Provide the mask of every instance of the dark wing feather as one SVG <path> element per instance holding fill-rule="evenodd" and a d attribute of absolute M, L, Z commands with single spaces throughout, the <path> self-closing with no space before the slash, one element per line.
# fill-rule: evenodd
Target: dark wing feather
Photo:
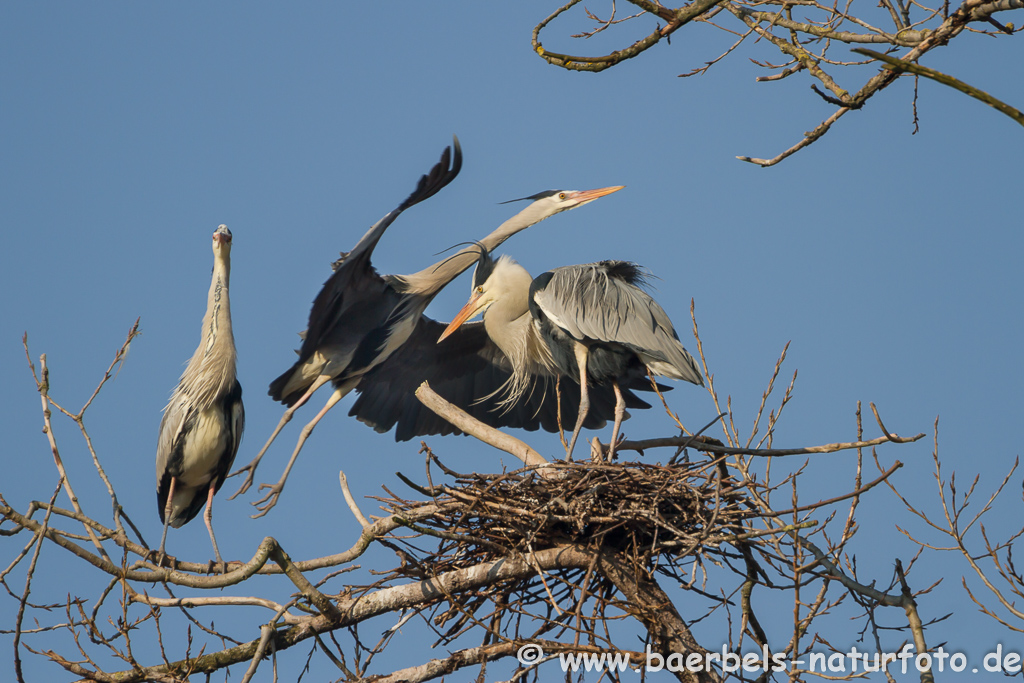
<path fill-rule="evenodd" d="M 419 436 L 463 433 L 421 404 L 414 395 L 421 382 L 427 381 L 435 392 L 485 424 L 497 428 L 520 428 L 531 431 L 541 428 L 550 432 L 558 431 L 558 409 L 554 377 L 536 377 L 522 399 L 508 409 L 500 404 L 503 394 L 500 390 L 510 377 L 511 369 L 505 356 L 490 340 L 481 322 L 464 324 L 441 344 L 436 342 L 446 326 L 422 315 L 409 340 L 385 361 L 364 375 L 356 389 L 360 395 L 348 413 L 383 434 L 396 426 L 395 441 L 405 441 Z M 610 386 L 596 386 L 591 391 L 591 407 L 585 426 L 596 430 L 614 417 L 614 394 Z M 564 378 L 561 385 L 562 422 L 571 425 L 578 411 L 579 387 Z M 649 382 L 644 378 L 630 384 L 624 392 L 629 409 L 651 407 L 629 390 L 650 388 Z"/>
<path fill-rule="evenodd" d="M 271 383 L 268 392 L 273 399 L 293 405 L 304 391 L 306 387 L 283 396 L 283 391 L 295 371 L 310 359 L 317 350 L 331 346 L 343 349 L 356 347 L 363 341 L 363 337 L 386 323 L 395 303 L 384 299 L 394 291 L 388 282 L 377 273 L 370 261 L 373 250 L 385 231 L 404 210 L 432 196 L 452 181 L 460 171 L 462 163 L 461 147 L 456 136 L 454 140 L 454 159 L 446 146 L 439 161 L 428 174 L 421 177 L 414 192 L 395 209 L 374 224 L 353 249 L 336 262 L 334 272 L 324 284 L 313 303 L 298 360 L 290 368 Z"/>
<path fill-rule="evenodd" d="M 462 162 L 461 147 L 455 137 L 455 151 L 453 164 L 449 169 L 450 148 L 446 147 L 439 161 L 428 174 L 421 177 L 414 192 L 395 209 L 382 218 L 364 235 L 325 284 L 313 303 L 309 319 L 308 331 L 300 352 L 300 360 L 308 359 L 332 331 L 334 327 L 343 317 L 352 297 L 361 293 L 360 280 L 364 278 L 377 282 L 381 279 L 370 263 L 372 252 L 384 232 L 404 210 L 432 196 L 452 181 L 460 171 Z"/>
<path fill-rule="evenodd" d="M 435 392 L 485 422 L 486 407 L 473 404 L 473 399 L 497 391 L 511 375 L 502 353 L 490 342 L 481 322 L 466 324 L 440 345 L 436 341 L 445 328 L 442 324 L 422 315 L 410 338 L 391 356 L 364 376 L 355 389 L 360 395 L 349 413 L 383 434 L 397 425 L 396 440 L 401 441 L 424 435 L 457 433 L 452 425 L 423 406 L 413 394 L 423 381 L 428 381 Z"/>
<path fill-rule="evenodd" d="M 228 439 L 228 447 L 231 451 L 220 458 L 215 476 L 215 493 L 219 491 L 227 477 L 236 456 L 241 440 L 244 429 L 245 421 L 244 405 L 242 399 L 242 387 L 236 379 L 232 388 L 224 399 L 225 422 L 230 432 Z"/>

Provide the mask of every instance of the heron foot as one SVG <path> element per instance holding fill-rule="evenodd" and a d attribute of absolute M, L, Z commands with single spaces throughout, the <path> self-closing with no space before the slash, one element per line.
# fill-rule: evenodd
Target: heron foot
<path fill-rule="evenodd" d="M 252 503 L 260 512 L 250 516 L 254 519 L 264 516 L 276 505 L 284 487 L 284 481 L 273 484 L 260 484 L 259 491 L 268 490 L 266 494 L 260 499 Z"/>
<path fill-rule="evenodd" d="M 151 551 L 150 554 L 153 558 L 152 560 L 157 567 L 167 567 L 173 570 L 177 570 L 177 562 L 176 558 L 167 554 L 163 548 Z"/>
<path fill-rule="evenodd" d="M 248 472 L 246 478 L 237 491 L 227 499 L 231 500 L 244 493 L 253 485 L 255 472 L 258 460 L 255 460 L 247 465 L 240 468 L 234 472 L 228 475 L 228 479 L 244 472 Z"/>
<path fill-rule="evenodd" d="M 229 570 L 228 567 L 229 564 L 242 564 L 236 561 L 226 562 L 219 558 L 215 559 L 211 559 L 208 563 L 206 573 L 211 574 L 218 574 L 222 575 L 227 574 Z"/>
<path fill-rule="evenodd" d="M 608 448 L 608 452 L 607 459 L 609 462 L 618 460 L 618 455 L 617 448 L 625 439 L 625 434 L 619 434 L 614 442 L 610 443 Z"/>

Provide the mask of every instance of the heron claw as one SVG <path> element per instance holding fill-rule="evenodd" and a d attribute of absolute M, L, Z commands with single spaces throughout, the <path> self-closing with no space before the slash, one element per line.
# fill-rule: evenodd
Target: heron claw
<path fill-rule="evenodd" d="M 231 564 L 219 558 L 209 560 L 206 574 L 218 574 L 223 575 L 228 573 L 228 564 Z"/>
<path fill-rule="evenodd" d="M 235 493 L 228 497 L 228 500 L 232 500 L 238 496 L 244 493 L 253 485 L 255 472 L 257 463 L 254 461 L 230 474 L 229 474 L 227 478 L 231 478 L 244 472 L 248 472 L 245 480 Z"/>
<path fill-rule="evenodd" d="M 177 561 L 175 557 L 167 554 L 163 548 L 152 551 L 150 554 L 155 556 L 154 563 L 158 567 L 166 567 L 172 570 L 177 570 Z"/>
<path fill-rule="evenodd" d="M 282 481 L 276 484 L 259 484 L 259 492 L 269 488 L 267 493 L 260 499 L 252 503 L 260 512 L 250 516 L 254 519 L 264 516 L 276 505 L 285 485 Z"/>

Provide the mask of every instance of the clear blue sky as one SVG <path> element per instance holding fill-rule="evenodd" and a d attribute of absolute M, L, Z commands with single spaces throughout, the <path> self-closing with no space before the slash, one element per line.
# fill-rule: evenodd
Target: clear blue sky
<path fill-rule="evenodd" d="M 693 27 L 643 56 L 600 75 L 572 73 L 545 64 L 530 50 L 530 31 L 555 3 L 447 3 L 349 4 L 320 2 L 287 7 L 266 3 L 4 4 L 0 10 L 0 193 L 3 308 L 0 317 L 0 375 L 5 461 L 0 490 L 17 509 L 48 497 L 57 483 L 20 337 L 27 330 L 34 360 L 47 352 L 54 398 L 76 410 L 89 395 L 137 316 L 143 329 L 124 368 L 88 412 L 90 433 L 123 503 L 151 544 L 159 538 L 152 468 L 161 409 L 198 340 L 211 264 L 210 233 L 221 222 L 234 232 L 231 296 L 248 427 L 235 465 L 250 461 L 282 413 L 266 395 L 266 384 L 291 364 L 310 306 L 334 259 L 404 197 L 457 133 L 466 153 L 462 175 L 434 198 L 402 215 L 381 241 L 373 261 L 381 272 L 411 273 L 436 260 L 440 249 L 484 235 L 517 209 L 497 203 L 543 190 L 626 185 L 626 190 L 541 224 L 507 242 L 504 249 L 532 272 L 607 258 L 636 260 L 658 276 L 655 293 L 693 352 L 688 305 L 694 299 L 708 361 L 723 399 L 731 394 L 740 431 L 748 430 L 779 351 L 791 340 L 784 378 L 800 369 L 794 397 L 776 433 L 775 446 L 794 447 L 854 439 L 855 402 L 876 402 L 889 429 L 905 435 L 930 431 L 940 415 L 940 450 L 946 470 L 991 490 L 1020 451 L 1017 425 L 1024 408 L 1022 361 L 1020 172 L 1024 149 L 1020 126 L 986 106 L 930 82 L 919 83 L 920 133 L 911 136 L 913 81 L 904 78 L 838 124 L 823 140 L 771 170 L 743 163 L 734 156 L 772 157 L 833 112 L 799 76 L 776 84 L 754 83 L 762 72 L 746 58 L 780 61 L 766 46 L 749 46 L 698 78 L 676 78 L 717 55 L 730 41 L 708 26 Z M 337 470 L 344 469 L 358 498 L 398 485 L 395 470 L 419 478 L 424 466 L 418 443 L 399 444 L 346 417 L 350 397 L 315 431 L 272 514 L 249 520 L 253 494 L 228 502 L 238 480 L 230 480 L 214 505 L 218 538 L 225 558 L 247 558 L 266 534 L 282 540 L 293 557 L 308 558 L 347 549 L 358 532 L 337 488 Z M 955 611 L 957 617 L 928 635 L 979 657 L 1003 635 L 968 602 L 958 580 L 964 565 L 951 555 L 912 576 L 916 589 L 947 576 L 938 594 L 921 599 L 924 619 Z M 1024 96 L 1013 40 L 966 36 L 925 61 L 1020 107 Z M 860 509 L 857 557 L 862 579 L 888 582 L 894 559 L 914 554 L 893 523 L 921 530 L 886 490 L 876 489 Z M 921 508 L 937 513 L 928 437 L 916 445 L 880 449 L 882 462 L 904 461 L 894 480 Z M 86 510 L 103 519 L 110 507 L 73 424 L 57 417 L 55 432 Z M 842 493 L 852 484 L 852 455 L 817 457 L 801 482 L 805 502 Z M 504 460 L 467 438 L 429 438 L 429 445 L 457 470 L 497 471 Z M 692 428 L 716 414 L 707 393 L 686 384 L 670 394 L 672 406 Z M 624 40 L 584 43 L 567 38 L 589 25 L 565 22 L 549 28 L 544 44 L 557 51 L 594 53 L 624 46 Z M 310 410 L 300 412 L 264 460 L 257 481 L 275 481 Z M 205 560 L 209 550 L 205 527 L 198 521 L 169 534 L 170 552 Z M 671 423 L 655 410 L 626 422 L 628 439 L 672 435 Z M 449 320 L 469 293 L 465 276 L 435 300 L 428 314 Z M 66 578 L 45 574 L 36 579 L 34 600 L 60 601 L 69 589 Z M 998 514 L 1020 522 L 1020 502 L 1006 500 L 988 524 L 993 536 L 1007 533 Z M 29 655 L 30 679 L 59 680 L 63 673 Z M 560 454 L 556 436 L 518 435 L 552 458 Z M 281 655 L 288 678 L 301 668 L 307 652 L 299 648 Z M 835 620 L 832 642 L 856 644 L 851 622 Z M 0 565 L 6 565 L 23 541 L 0 543 Z M 0 624 L 11 626 L 16 604 L 0 603 Z M 2 636 L 0 662 L 10 658 L 10 636 Z"/>

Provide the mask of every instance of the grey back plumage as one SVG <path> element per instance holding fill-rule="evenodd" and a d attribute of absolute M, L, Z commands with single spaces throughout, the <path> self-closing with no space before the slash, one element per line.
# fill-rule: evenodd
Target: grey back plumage
<path fill-rule="evenodd" d="M 642 287 L 646 282 L 646 274 L 637 264 L 621 261 L 602 262 L 557 268 L 536 278 L 531 286 L 530 305 L 535 319 L 548 321 L 573 340 L 589 345 L 619 345 L 632 352 L 654 373 L 703 385 L 703 380 L 695 361 L 682 345 L 667 313 Z M 591 371 L 600 380 L 600 356 L 592 359 Z"/>
<path fill-rule="evenodd" d="M 622 389 L 636 389 L 636 381 L 649 383 L 647 372 L 704 384 L 693 359 L 682 346 L 667 314 L 641 287 L 646 277 L 640 266 L 619 260 L 559 268 L 532 279 L 524 268 L 505 255 L 495 261 L 481 245 L 471 296 L 438 339 L 442 342 L 454 334 L 468 320 L 481 313 L 487 337 L 506 355 L 511 372 L 500 390 L 506 395 L 498 403 L 508 412 L 532 396 L 530 390 L 539 380 L 547 385 L 549 379 L 567 377 L 580 384 L 577 418 L 566 453 L 570 456 L 580 432 L 590 418 L 591 394 L 610 386 L 615 395 L 614 424 L 609 453 L 613 452 L 629 399 Z"/>

